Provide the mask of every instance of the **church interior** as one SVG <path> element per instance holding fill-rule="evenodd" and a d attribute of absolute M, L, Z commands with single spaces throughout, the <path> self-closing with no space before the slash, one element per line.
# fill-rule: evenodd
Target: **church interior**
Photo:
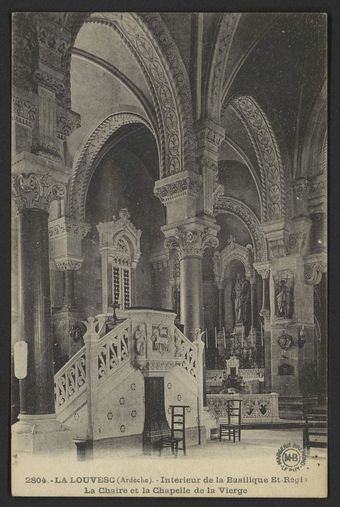
<path fill-rule="evenodd" d="M 175 13 L 37 12 L 12 15 L 12 116 L 13 120 L 12 175 L 12 452 L 25 454 L 54 453 L 66 447 L 80 457 L 99 456 L 108 449 L 131 449 L 146 454 L 165 447 L 190 453 L 198 445 L 219 445 L 224 422 L 238 405 L 242 440 L 249 430 L 279 432 L 286 428 L 303 432 L 305 406 L 327 407 L 327 135 L 326 20 L 321 14 L 213 13 Z M 256 436 L 254 444 L 262 445 L 266 436 Z M 174 438 L 176 416 L 181 429 Z"/>

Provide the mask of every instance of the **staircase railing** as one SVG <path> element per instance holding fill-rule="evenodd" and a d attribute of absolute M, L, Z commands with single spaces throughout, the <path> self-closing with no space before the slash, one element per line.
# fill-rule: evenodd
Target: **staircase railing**
<path fill-rule="evenodd" d="M 54 378 L 55 405 L 57 413 L 64 408 L 86 390 L 86 348 L 84 345 L 56 374 Z"/>
<path fill-rule="evenodd" d="M 127 320 L 114 328 L 98 342 L 97 352 L 98 370 L 97 378 L 98 382 L 102 382 L 109 376 L 130 357 L 129 344 L 129 321 Z"/>
<path fill-rule="evenodd" d="M 104 336 L 100 339 L 99 334 L 102 330 L 102 324 L 98 319 L 89 318 L 89 321 L 84 323 L 87 327 L 87 332 L 84 338 L 85 344 L 56 374 L 54 378 L 55 406 L 57 415 L 63 410 L 87 389 L 89 381 L 89 367 L 97 373 L 91 375 L 91 382 L 100 383 L 102 382 L 129 359 L 130 355 L 129 348 L 129 321 L 128 319 L 119 324 Z"/>
<path fill-rule="evenodd" d="M 196 342 L 191 342 L 176 326 L 174 330 L 175 346 L 176 351 L 175 354 L 180 360 L 180 365 L 196 382 L 198 378 L 198 371 L 199 351 Z"/>

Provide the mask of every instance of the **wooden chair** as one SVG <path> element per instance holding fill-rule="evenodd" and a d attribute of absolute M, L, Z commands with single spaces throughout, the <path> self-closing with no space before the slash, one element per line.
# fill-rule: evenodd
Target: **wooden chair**
<path fill-rule="evenodd" d="M 226 420 L 220 419 L 219 430 L 219 440 L 221 441 L 223 437 L 228 437 L 229 440 L 233 439 L 233 442 L 235 442 L 237 437 L 238 441 L 242 440 L 241 439 L 241 408 L 242 400 L 238 399 L 232 400 L 227 400 L 227 416 Z"/>
<path fill-rule="evenodd" d="M 315 407 L 306 407 L 304 410 L 305 425 L 303 431 L 303 446 L 309 455 L 310 447 L 321 448 L 327 448 L 327 438 L 328 434 L 327 421 L 327 407 L 317 406 Z"/>
<path fill-rule="evenodd" d="M 171 435 L 162 437 L 158 443 L 159 449 L 159 455 L 161 455 L 163 448 L 167 447 L 171 447 L 172 454 L 178 455 L 178 451 L 182 450 L 184 455 L 186 455 L 186 448 L 185 425 L 185 411 L 188 406 L 180 405 L 170 405 L 171 411 Z"/>

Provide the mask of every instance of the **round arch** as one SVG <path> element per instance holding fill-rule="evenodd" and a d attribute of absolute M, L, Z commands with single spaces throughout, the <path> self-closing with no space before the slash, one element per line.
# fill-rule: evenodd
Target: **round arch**
<path fill-rule="evenodd" d="M 247 96 L 236 96 L 223 107 L 231 107 L 239 118 L 246 129 L 255 151 L 260 170 L 261 184 L 263 221 L 275 220 L 282 217 L 286 216 L 286 191 L 285 178 L 281 155 L 277 140 L 272 127 L 266 115 L 254 98 Z"/>
<path fill-rule="evenodd" d="M 178 49 L 160 15 L 156 13 L 102 13 L 98 12 L 74 17 L 73 24 L 69 22 L 73 31 L 72 40 L 74 44 L 77 34 L 84 23 L 96 23 L 109 26 L 118 33 L 127 47 L 131 51 L 142 71 L 148 83 L 152 97 L 156 115 L 160 154 L 161 178 L 186 170 L 197 172 L 195 161 L 195 141 L 193 124 L 192 101 L 188 75 Z M 72 48 L 70 49 L 66 66 L 66 73 L 69 79 Z"/>
<path fill-rule="evenodd" d="M 78 220 L 85 221 L 85 206 L 88 187 L 96 167 L 96 159 L 106 143 L 114 133 L 118 131 L 123 126 L 131 124 L 142 124 L 148 128 L 154 136 L 157 143 L 157 139 L 153 128 L 147 120 L 141 116 L 131 112 L 120 112 L 108 116 L 96 127 L 85 141 L 78 151 L 74 159 L 72 175 L 70 183 L 68 201 L 68 214 Z"/>
<path fill-rule="evenodd" d="M 241 201 L 230 197 L 222 196 L 218 198 L 218 199 L 214 207 L 214 212 L 215 216 L 224 213 L 228 213 L 236 216 L 244 223 L 253 241 L 254 251 L 254 260 L 258 262 L 261 261 L 266 261 L 268 257 L 267 246 L 265 237 L 260 227 L 260 223 L 254 212 L 245 204 Z"/>

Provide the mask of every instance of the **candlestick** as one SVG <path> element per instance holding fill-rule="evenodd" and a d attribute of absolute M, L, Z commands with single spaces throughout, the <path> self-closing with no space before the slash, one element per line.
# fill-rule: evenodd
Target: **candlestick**
<path fill-rule="evenodd" d="M 223 331 L 224 345 L 225 350 L 226 348 L 226 338 L 225 329 L 223 326 Z"/>
<path fill-rule="evenodd" d="M 206 347 L 208 350 L 208 337 L 207 328 L 205 331 L 205 335 Z"/>
<path fill-rule="evenodd" d="M 217 332 L 216 327 L 214 328 L 215 334 L 215 346 L 217 349 Z"/>

